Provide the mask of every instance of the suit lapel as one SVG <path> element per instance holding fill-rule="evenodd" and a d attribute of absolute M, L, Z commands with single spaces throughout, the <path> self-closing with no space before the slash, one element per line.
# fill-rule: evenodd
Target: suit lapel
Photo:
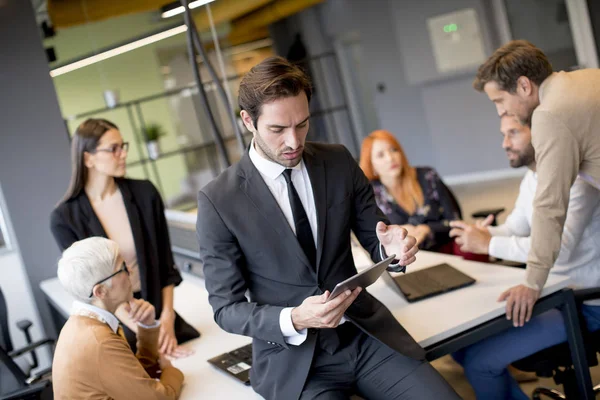
<path fill-rule="evenodd" d="M 322 257 L 324 240 L 327 208 L 326 206 L 327 202 L 326 193 L 327 191 L 325 173 L 325 167 L 323 161 L 315 157 L 309 144 L 306 148 L 304 155 L 304 159 L 312 187 L 317 215 L 317 262 L 316 260 L 317 274 L 319 270 L 321 257 Z"/>
<path fill-rule="evenodd" d="M 287 245 L 302 262 L 311 270 L 313 269 L 277 202 L 258 171 L 253 164 L 247 151 L 240 161 L 238 175 L 245 179 L 239 187 L 246 195 L 271 228 L 275 230 L 283 243 Z"/>
<path fill-rule="evenodd" d="M 92 206 L 86 193 L 82 191 L 80 195 L 80 203 L 83 215 L 86 220 L 87 226 L 92 236 L 99 236 L 103 237 L 108 238 L 108 237 L 100 221 L 94 211 Z"/>

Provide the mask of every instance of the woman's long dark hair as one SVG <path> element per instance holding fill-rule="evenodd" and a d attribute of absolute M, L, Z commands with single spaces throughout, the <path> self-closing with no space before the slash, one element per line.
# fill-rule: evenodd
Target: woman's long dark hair
<path fill-rule="evenodd" d="M 118 127 L 113 123 L 104 119 L 86 119 L 77 129 L 72 139 L 71 148 L 72 172 L 69 186 L 67 191 L 59 204 L 67 201 L 79 195 L 85 186 L 88 176 L 88 172 L 84 162 L 84 155 L 86 152 L 91 153 L 95 150 L 101 137 L 109 130 L 114 129 L 118 130 Z"/>

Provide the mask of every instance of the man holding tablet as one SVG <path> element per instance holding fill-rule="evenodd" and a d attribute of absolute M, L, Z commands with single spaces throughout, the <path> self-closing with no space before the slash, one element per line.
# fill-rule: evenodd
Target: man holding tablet
<path fill-rule="evenodd" d="M 381 303 L 359 287 L 346 291 L 328 302 L 330 292 L 336 285 L 356 274 L 349 237 L 352 230 L 374 260 L 379 261 L 394 253 L 396 258 L 390 269 L 400 270 L 414 261 L 417 250 L 415 239 L 399 226 L 390 225 L 377 207 L 371 187 L 352 156 L 343 146 L 306 142 L 309 124 L 310 81 L 301 69 L 278 57 L 272 57 L 255 66 L 242 80 L 239 91 L 240 114 L 246 126 L 253 134 L 253 141 L 239 163 L 227 170 L 199 192 L 197 231 L 207 288 L 216 321 L 225 331 L 253 337 L 253 364 L 250 375 L 253 388 L 266 399 L 348 399 L 353 392 L 370 399 L 434 398 L 439 399 L 459 399 L 454 391 L 424 359 L 424 352 Z"/>

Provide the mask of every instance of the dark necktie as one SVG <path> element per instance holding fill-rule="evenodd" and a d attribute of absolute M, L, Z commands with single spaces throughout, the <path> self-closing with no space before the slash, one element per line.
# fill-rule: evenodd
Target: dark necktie
<path fill-rule="evenodd" d="M 288 195 L 293 215 L 297 239 L 313 268 L 316 268 L 316 249 L 313 236 L 308 217 L 291 179 L 292 169 L 285 169 L 283 175 L 287 184 Z"/>
<path fill-rule="evenodd" d="M 292 169 L 287 169 L 282 172 L 287 184 L 288 195 L 293 214 L 297 240 L 300 244 L 312 266 L 316 269 L 316 249 L 313 236 L 308 217 L 291 179 Z M 319 341 L 320 347 L 328 353 L 333 354 L 340 347 L 340 342 L 335 329 L 321 329 L 319 332 Z"/>

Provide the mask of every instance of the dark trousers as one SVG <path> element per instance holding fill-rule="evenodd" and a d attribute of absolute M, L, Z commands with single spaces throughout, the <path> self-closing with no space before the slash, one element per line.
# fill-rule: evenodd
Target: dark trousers
<path fill-rule="evenodd" d="M 332 354 L 317 346 L 308 378 L 301 395 L 302 400 L 312 399 L 327 400 L 348 399 L 353 393 L 370 400 L 417 399 L 455 400 L 460 398 L 451 387 L 427 361 L 418 361 L 400 354 L 357 329 L 352 330 L 346 327 L 345 337 L 340 348 Z"/>

